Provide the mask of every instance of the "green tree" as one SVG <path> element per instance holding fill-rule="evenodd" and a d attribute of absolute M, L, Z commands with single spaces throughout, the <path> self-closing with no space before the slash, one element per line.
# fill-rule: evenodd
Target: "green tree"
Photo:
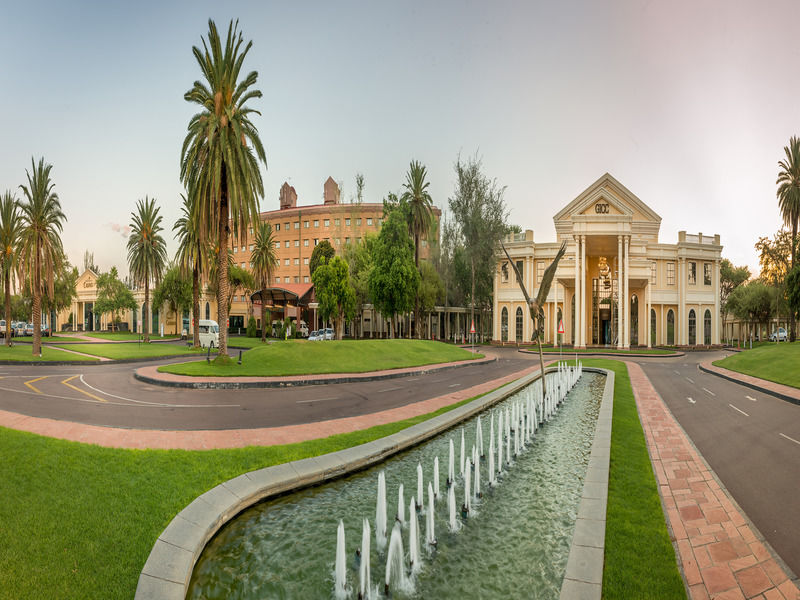
<path fill-rule="evenodd" d="M 202 49 L 195 45 L 193 52 L 205 81 L 197 81 L 184 96 L 186 101 L 200 106 L 200 111 L 190 120 L 181 153 L 181 178 L 187 189 L 196 189 L 198 206 L 196 219 L 203 225 L 203 232 L 215 239 L 217 249 L 227 248 L 231 227 L 234 239 L 245 239 L 249 226 L 258 222 L 259 199 L 263 197 L 263 183 L 259 168 L 259 160 L 266 164 L 265 152 L 251 116 L 260 113 L 246 105 L 248 101 L 262 96 L 261 91 L 253 87 L 257 80 L 257 71 L 252 71 L 240 79 L 241 68 L 253 42 L 245 44 L 237 22 L 230 22 L 224 46 L 214 22 L 209 19 L 209 32 Z M 217 277 L 218 320 L 220 324 L 219 349 L 220 360 L 227 360 L 227 327 L 229 287 L 228 262 L 218 255 Z"/>
<path fill-rule="evenodd" d="M 323 259 L 327 262 L 331 260 L 335 255 L 335 251 L 330 242 L 326 240 L 321 240 L 315 247 L 310 258 L 309 264 L 310 276 L 313 278 L 314 273 L 323 260 Z"/>
<path fill-rule="evenodd" d="M 391 210 L 386 218 L 376 241 L 374 251 L 374 264 L 369 277 L 369 291 L 377 310 L 390 319 L 390 337 L 395 337 L 396 327 L 394 321 L 397 314 L 407 313 L 413 308 L 420 277 L 413 261 L 413 245 L 407 231 L 407 225 L 401 211 Z"/>
<path fill-rule="evenodd" d="M 26 282 L 32 294 L 32 319 L 34 327 L 33 346 L 32 351 L 33 355 L 41 355 L 41 333 L 42 295 L 53 298 L 54 292 L 54 275 L 60 266 L 63 250 L 60 237 L 65 217 L 50 177 L 52 165 L 47 164 L 42 157 L 36 166 L 32 158 L 32 173 L 26 172 L 28 186 L 20 185 L 26 200 L 19 204 L 22 230 L 20 236 L 20 260 L 26 278 Z"/>
<path fill-rule="evenodd" d="M 107 273 L 100 274 L 97 279 L 97 288 L 98 292 L 97 299 L 94 305 L 94 312 L 99 315 L 110 313 L 112 314 L 112 331 L 120 321 L 119 313 L 123 310 L 135 310 L 138 308 L 137 303 L 132 292 L 119 278 L 118 272 L 115 266 Z"/>
<path fill-rule="evenodd" d="M 728 299 L 731 293 L 739 286 L 746 282 L 751 276 L 750 269 L 746 266 L 735 267 L 729 259 L 722 259 L 720 266 L 720 304 L 722 315 L 722 321 L 725 322 L 728 313 L 732 312 L 728 306 Z"/>
<path fill-rule="evenodd" d="M 64 255 L 61 261 L 61 266 L 56 272 L 54 280 L 54 293 L 52 299 L 44 296 L 42 300 L 43 311 L 52 312 L 56 314 L 69 308 L 77 295 L 77 281 L 79 277 L 79 273 L 77 268 L 71 265 Z"/>
<path fill-rule="evenodd" d="M 736 316 L 748 324 L 749 338 L 753 337 L 753 327 L 757 324 L 768 322 L 772 313 L 772 289 L 760 280 L 754 280 L 738 287 L 732 292 L 728 299 L 729 308 Z"/>
<path fill-rule="evenodd" d="M 786 279 L 786 284 L 789 309 L 794 314 L 800 313 L 800 265 L 796 265 L 789 274 Z"/>
<path fill-rule="evenodd" d="M 776 183 L 778 185 L 777 194 L 779 206 L 784 223 L 791 226 L 791 246 L 790 250 L 791 262 L 789 269 L 795 266 L 797 258 L 797 241 L 798 223 L 800 223 L 800 138 L 792 135 L 788 146 L 784 147 L 785 159 L 778 162 L 780 169 Z M 790 310 L 790 341 L 795 341 L 796 337 L 794 312 Z"/>
<path fill-rule="evenodd" d="M 496 265 L 496 253 L 503 236 L 508 229 L 506 208 L 504 198 L 505 189 L 483 174 L 481 162 L 477 157 L 464 161 L 459 157 L 455 165 L 457 180 L 454 195 L 449 200 L 449 208 L 453 218 L 452 226 L 454 230 L 451 234 L 455 239 L 454 255 L 469 272 L 469 287 L 463 292 L 470 302 L 471 310 L 471 317 L 474 323 L 474 313 L 476 304 L 480 307 L 482 317 L 491 302 L 493 290 L 493 278 Z M 458 278 L 463 290 L 466 286 L 463 276 Z"/>
<path fill-rule="evenodd" d="M 161 234 L 162 229 L 161 224 L 162 218 L 159 214 L 159 208 L 155 206 L 155 199 L 150 199 L 146 196 L 144 200 L 138 199 L 135 212 L 131 213 L 131 232 L 127 245 L 127 258 L 131 276 L 136 283 L 145 286 L 145 297 L 142 320 L 145 341 L 149 343 L 150 284 L 152 280 L 157 286 L 167 262 L 166 244 Z"/>
<path fill-rule="evenodd" d="M 98 266 L 94 263 L 94 254 L 87 249 L 84 253 L 83 262 L 83 266 L 84 270 L 90 270 L 96 274 L 100 275 L 100 270 Z"/>
<path fill-rule="evenodd" d="M 255 291 L 256 283 L 253 273 L 244 268 L 234 265 L 229 270 L 229 291 L 227 299 L 229 312 L 232 303 L 233 297 L 236 291 L 242 292 L 248 297 L 248 301 L 252 307 L 249 297 Z"/>
<path fill-rule="evenodd" d="M 179 329 L 178 321 L 183 308 L 189 308 L 193 302 L 192 289 L 192 284 L 179 265 L 172 265 L 165 272 L 160 282 L 155 289 L 153 297 L 153 305 L 160 308 L 166 304 L 170 311 L 175 314 L 175 328 L 174 333 L 178 335 Z"/>
<path fill-rule="evenodd" d="M 264 291 L 269 288 L 274 270 L 277 266 L 278 260 L 275 248 L 275 241 L 270 223 L 263 222 L 256 228 L 254 246 L 251 256 L 253 275 L 262 291 L 261 312 L 262 333 L 261 338 L 262 342 L 266 341 L 267 331 L 267 309 Z"/>
<path fill-rule="evenodd" d="M 423 261 L 420 265 L 420 283 L 418 295 L 420 311 L 423 320 L 426 320 L 433 310 L 436 305 L 444 301 L 445 293 L 444 285 L 439 274 L 433 265 L 427 261 Z"/>
<path fill-rule="evenodd" d="M 342 340 L 345 320 L 352 320 L 355 310 L 355 295 L 351 285 L 347 263 L 343 258 L 336 256 L 329 262 L 324 261 L 318 266 L 313 276 L 316 297 L 319 304 L 319 311 L 324 322 L 332 318 L 336 319 L 336 335 L 338 340 Z"/>
<path fill-rule="evenodd" d="M 202 225 L 197 215 L 198 203 L 194 194 L 190 191 L 185 195 L 181 195 L 183 202 L 181 208 L 181 216 L 172 227 L 179 244 L 176 254 L 176 261 L 185 274 L 191 271 L 192 283 L 193 344 L 194 348 L 200 348 L 199 333 L 200 307 L 200 280 L 208 274 L 210 258 L 208 246 L 204 236 L 201 231 Z"/>
<path fill-rule="evenodd" d="M 358 336 L 363 338 L 363 332 L 361 328 L 361 318 L 364 305 L 371 302 L 369 287 L 369 279 L 373 264 L 373 253 L 377 235 L 368 232 L 357 244 L 346 245 L 343 252 L 343 256 L 347 263 L 350 274 L 350 280 L 355 296 L 355 311 L 354 320 L 359 323 Z"/>
<path fill-rule="evenodd" d="M 4 334 L 4 341 L 7 346 L 11 346 L 11 304 L 12 300 L 11 291 L 12 283 L 19 270 L 19 245 L 22 229 L 18 213 L 18 204 L 16 199 L 10 191 L 6 191 L 0 201 L 0 275 L 2 275 L 4 294 L 4 318 L 6 322 L 6 330 Z"/>

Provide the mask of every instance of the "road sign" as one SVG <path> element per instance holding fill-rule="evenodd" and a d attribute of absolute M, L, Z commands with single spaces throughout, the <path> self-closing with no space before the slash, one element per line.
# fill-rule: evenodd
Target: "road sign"
<path fill-rule="evenodd" d="M 561 320 L 559 320 L 559 324 L 558 331 L 559 334 L 564 334 L 565 332 L 564 328 L 563 319 Z"/>
<path fill-rule="evenodd" d="M 470 333 L 473 334 L 477 333 L 476 332 L 474 324 L 474 320 L 472 320 L 471 323 Z"/>

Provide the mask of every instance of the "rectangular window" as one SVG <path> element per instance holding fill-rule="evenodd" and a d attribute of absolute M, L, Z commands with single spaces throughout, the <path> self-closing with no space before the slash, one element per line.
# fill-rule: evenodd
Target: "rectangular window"
<path fill-rule="evenodd" d="M 287 240 L 285 242 L 285 248 L 289 248 L 290 246 L 290 242 L 291 241 Z"/>
<path fill-rule="evenodd" d="M 290 260 L 291 259 L 287 258 L 285 260 L 285 266 L 289 266 L 290 264 Z"/>
<path fill-rule="evenodd" d="M 306 257 L 302 260 L 304 261 L 304 265 L 308 265 L 309 263 L 309 259 L 310 258 Z"/>
<path fill-rule="evenodd" d="M 330 220 L 328 219 L 324 219 L 324 225 L 325 227 L 329 227 L 330 223 Z"/>
<path fill-rule="evenodd" d="M 357 218 L 356 221 L 356 226 L 361 226 L 362 224 L 362 220 L 361 218 Z"/>
<path fill-rule="evenodd" d="M 241 251 L 244 252 L 246 250 L 246 246 L 242 245 L 241 247 Z"/>
<path fill-rule="evenodd" d="M 275 225 L 275 229 L 276 231 L 280 231 L 281 229 L 281 225 L 280 223 L 276 223 Z"/>
<path fill-rule="evenodd" d="M 349 227 L 351 224 L 351 220 L 350 218 L 346 218 L 345 221 L 345 225 Z"/>
<path fill-rule="evenodd" d="M 253 229 L 251 226 L 249 229 L 249 235 L 252 236 L 253 234 Z"/>
<path fill-rule="evenodd" d="M 296 222 L 294 222 L 294 229 L 299 229 L 300 227 L 300 222 L 298 221 Z"/>
<path fill-rule="evenodd" d="M 283 279 L 285 279 L 285 283 L 287 283 L 287 284 L 291 282 L 291 278 L 288 276 L 287 276 Z"/>
<path fill-rule="evenodd" d="M 294 265 L 299 265 L 299 258 L 295 258 L 294 261 Z"/>
<path fill-rule="evenodd" d="M 276 249 L 280 249 L 280 241 L 276 241 L 275 243 L 275 247 Z"/>
<path fill-rule="evenodd" d="M 340 238 L 336 238 L 335 240 L 335 244 L 338 246 L 341 245 L 341 240 Z"/>
<path fill-rule="evenodd" d="M 675 262 L 667 262 L 666 266 L 667 268 L 667 285 L 675 285 Z"/>
<path fill-rule="evenodd" d="M 304 276 L 304 283 L 309 283 L 309 276 L 305 275 L 307 276 Z"/>
<path fill-rule="evenodd" d="M 340 226 L 340 219 L 338 218 L 337 217 L 334 221 L 335 226 Z"/>
<path fill-rule="evenodd" d="M 316 237 L 314 240 L 314 246 L 316 247 L 318 245 L 319 241 L 318 237 L 317 239 Z"/>
<path fill-rule="evenodd" d="M 290 223 L 288 222 L 287 221 L 284 225 L 286 231 L 289 231 L 290 229 Z"/>
<path fill-rule="evenodd" d="M 314 220 L 314 227 L 317 228 L 319 227 L 319 220 Z"/>
<path fill-rule="evenodd" d="M 299 276 L 295 276 L 294 279 L 294 283 L 299 283 Z"/>
<path fill-rule="evenodd" d="M 382 224 L 383 219 L 382 218 L 378 218 L 377 221 L 377 225 L 379 226 L 383 225 Z"/>
<path fill-rule="evenodd" d="M 704 263 L 704 285 L 712 285 L 711 264 L 709 263 Z"/>
<path fill-rule="evenodd" d="M 538 262 L 537 265 L 537 285 L 541 283 L 543 278 L 545 267 L 545 263 L 543 262 Z"/>
<path fill-rule="evenodd" d="M 508 262 L 504 261 L 501 266 L 501 282 L 508 282 L 509 278 L 509 266 Z"/>
<path fill-rule="evenodd" d="M 656 284 L 657 270 L 657 263 L 655 262 L 651 262 L 650 271 L 650 283 L 654 285 Z"/>
<path fill-rule="evenodd" d="M 309 228 L 310 224 L 311 223 L 307 220 L 303 223 L 304 228 Z"/>
<path fill-rule="evenodd" d="M 697 271 L 695 262 L 688 262 L 688 282 L 691 286 L 696 284 L 696 279 Z"/>
<path fill-rule="evenodd" d="M 350 244 L 350 239 L 351 238 L 347 237 L 345 239 L 345 244 Z"/>
<path fill-rule="evenodd" d="M 371 218 L 367 218 L 367 224 L 368 226 L 372 226 L 373 224 L 373 219 Z"/>
<path fill-rule="evenodd" d="M 299 247 L 299 240 L 294 240 L 294 245 L 295 247 Z"/>
<path fill-rule="evenodd" d="M 276 284 L 280 284 L 281 282 L 281 278 L 279 277 L 275 277 L 275 282 Z"/>
<path fill-rule="evenodd" d="M 234 246 L 233 248 L 233 252 L 234 254 L 238 253 L 238 246 Z"/>
<path fill-rule="evenodd" d="M 519 273 L 522 274 L 523 272 L 523 261 L 516 261 L 516 267 Z M 519 277 L 517 277 L 517 281 L 519 281 Z M 524 274 L 523 277 L 524 279 Z"/>
<path fill-rule="evenodd" d="M 304 239 L 303 242 L 304 247 L 308 247 L 309 245 L 309 241 L 308 239 Z"/>
<path fill-rule="evenodd" d="M 252 252 L 253 250 L 254 244 L 250 244 L 249 247 L 249 251 Z"/>

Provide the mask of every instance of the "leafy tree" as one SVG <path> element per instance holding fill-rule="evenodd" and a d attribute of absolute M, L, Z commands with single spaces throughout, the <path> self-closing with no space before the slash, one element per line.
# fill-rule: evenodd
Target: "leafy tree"
<path fill-rule="evenodd" d="M 336 256 L 329 262 L 324 261 L 318 266 L 312 278 L 315 286 L 315 293 L 319 306 L 320 315 L 325 322 L 335 317 L 336 323 L 336 333 L 337 339 L 341 340 L 343 335 L 345 319 L 352 320 L 355 310 L 355 295 L 351 285 L 347 263 L 343 258 Z"/>
<path fill-rule="evenodd" d="M 408 312 L 413 308 L 420 277 L 413 261 L 413 246 L 407 232 L 407 226 L 401 211 L 391 210 L 384 222 L 375 244 L 374 253 L 374 264 L 369 277 L 369 290 L 375 306 L 385 316 L 389 317 L 390 325 L 390 336 L 394 338 L 396 329 L 394 321 L 396 315 Z"/>
<path fill-rule="evenodd" d="M 150 306 L 149 297 L 151 280 L 158 285 L 167 262 L 166 244 L 161 234 L 162 229 L 161 224 L 162 218 L 159 214 L 159 208 L 155 206 L 155 199 L 150 199 L 146 196 L 144 200 L 137 200 L 136 212 L 131 213 L 131 232 L 127 245 L 127 257 L 131 276 L 137 284 L 145 285 L 145 299 L 142 320 L 145 341 L 149 343 L 149 320 Z"/>
<path fill-rule="evenodd" d="M 347 263 L 350 274 L 350 280 L 355 296 L 355 311 L 354 320 L 359 323 L 358 333 L 360 338 L 364 335 L 360 327 L 361 317 L 364 305 L 371 302 L 371 298 L 369 290 L 369 279 L 373 264 L 373 253 L 377 238 L 375 234 L 367 233 L 358 244 L 345 245 L 343 256 Z"/>
<path fill-rule="evenodd" d="M 760 280 L 776 289 L 775 307 L 778 311 L 786 305 L 786 277 L 791 268 L 791 251 L 792 239 L 788 230 L 781 228 L 771 240 L 766 237 L 760 237 L 754 248 L 759 251 L 759 260 L 761 269 Z M 790 341 L 792 338 L 794 319 L 793 315 L 790 310 Z"/>
<path fill-rule="evenodd" d="M 131 290 L 119 279 L 118 272 L 114 265 L 108 273 L 104 273 L 98 276 L 97 281 L 98 296 L 94 306 L 94 310 L 96 314 L 101 315 L 107 313 L 112 313 L 112 330 L 120 321 L 119 312 L 123 310 L 136 310 L 138 306 Z"/>
<path fill-rule="evenodd" d="M 11 346 L 11 303 L 12 299 L 11 290 L 12 281 L 19 272 L 19 245 L 22 229 L 21 222 L 19 218 L 17 200 L 10 191 L 6 191 L 0 201 L 0 275 L 2 276 L 4 293 L 4 318 L 6 322 L 6 330 L 4 334 L 4 341 L 7 346 Z"/>
<path fill-rule="evenodd" d="M 800 264 L 793 267 L 793 268 L 786 278 L 786 284 L 789 309 L 794 314 L 800 313 Z"/>
<path fill-rule="evenodd" d="M 481 161 L 477 157 L 469 159 L 465 162 L 459 157 L 455 165 L 457 180 L 454 195 L 449 201 L 449 209 L 453 216 L 453 236 L 455 240 L 454 254 L 464 265 L 469 267 L 468 291 L 464 289 L 464 295 L 469 299 L 471 307 L 471 316 L 474 322 L 474 313 L 476 304 L 480 306 L 483 315 L 483 309 L 491 304 L 491 297 L 493 290 L 493 277 L 496 266 L 496 251 L 504 234 L 508 230 L 507 219 L 507 211 L 504 199 L 505 188 L 499 186 L 495 180 L 491 180 L 483 174 Z M 467 287 L 462 275 L 458 280 L 462 288 Z"/>
<path fill-rule="evenodd" d="M 789 146 L 784 147 L 785 159 L 778 162 L 780 169 L 776 184 L 778 185 L 777 194 L 779 206 L 784 223 L 791 226 L 790 265 L 787 271 L 796 265 L 797 257 L 797 234 L 800 221 L 800 139 L 795 136 L 791 136 Z M 795 341 L 796 337 L 794 312 L 790 310 L 790 341 Z"/>
<path fill-rule="evenodd" d="M 229 292 L 227 298 L 229 312 L 235 291 L 242 291 L 248 298 L 248 302 L 250 302 L 249 297 L 256 289 L 256 283 L 253 274 L 248 270 L 234 265 L 229 270 Z"/>
<path fill-rule="evenodd" d="M 363 193 L 365 185 L 364 179 L 364 175 L 361 173 L 356 173 L 355 180 L 356 178 L 356 201 L 359 205 L 363 203 Z"/>
<path fill-rule="evenodd" d="M 323 259 L 327 262 L 331 260 L 335 255 L 335 250 L 328 240 L 322 240 L 317 244 L 312 252 L 309 263 L 310 276 L 313 278 L 314 273 L 323 260 Z"/>
<path fill-rule="evenodd" d="M 730 311 L 728 305 L 728 299 L 733 290 L 748 280 L 751 276 L 748 266 L 735 267 L 729 259 L 722 259 L 720 266 L 720 304 L 723 323 L 727 315 Z"/>
<path fill-rule="evenodd" d="M 90 270 L 96 274 L 100 275 L 100 270 L 98 266 L 94 263 L 94 254 L 89 252 L 88 248 L 84 253 L 83 262 L 83 266 L 84 270 Z"/>
<path fill-rule="evenodd" d="M 278 260 L 275 248 L 275 241 L 270 223 L 262 222 L 256 229 L 255 241 L 251 258 L 254 277 L 262 291 L 261 312 L 262 333 L 261 338 L 262 342 L 266 341 L 267 331 L 268 313 L 265 299 L 263 295 L 264 291 L 269 288 L 273 273 L 278 264 Z"/>
<path fill-rule="evenodd" d="M 214 238 L 218 249 L 228 248 L 231 229 L 235 239 L 245 238 L 250 225 L 258 222 L 258 204 L 264 193 L 258 160 L 266 164 L 265 150 L 250 116 L 259 112 L 247 106 L 247 101 L 262 97 L 261 91 L 253 87 L 257 80 L 257 71 L 252 71 L 240 79 L 241 68 L 253 42 L 245 44 L 237 22 L 230 22 L 224 47 L 215 23 L 209 19 L 209 32 L 202 48 L 192 47 L 205 81 L 197 81 L 184 96 L 185 100 L 200 106 L 200 111 L 191 118 L 181 152 L 181 178 L 186 188 L 196 190 L 198 206 L 195 217 L 202 226 L 201 232 Z M 229 285 L 228 262 L 218 255 L 217 276 L 218 321 L 221 326 L 219 341 L 219 359 L 227 360 L 227 328 Z"/>
<path fill-rule="evenodd" d="M 436 305 L 444 301 L 445 293 L 444 285 L 441 278 L 433 265 L 428 261 L 423 261 L 420 265 L 420 283 L 418 295 L 420 311 L 422 316 L 422 320 L 426 320 L 433 310 Z M 420 323 L 420 332 L 422 328 Z"/>
<path fill-rule="evenodd" d="M 248 321 L 246 333 L 246 337 L 255 338 L 257 335 L 257 326 L 255 317 L 251 316 Z"/>
<path fill-rule="evenodd" d="M 190 192 L 186 195 L 181 195 L 183 202 L 181 209 L 181 216 L 172 228 L 179 243 L 175 259 L 184 274 L 191 273 L 192 281 L 193 348 L 200 348 L 199 334 L 200 306 L 200 280 L 208 274 L 210 258 L 208 246 L 201 232 L 201 224 L 196 215 L 198 204 L 195 196 Z"/>
<path fill-rule="evenodd" d="M 772 295 L 771 288 L 759 280 L 754 280 L 738 287 L 730 295 L 728 299 L 729 309 L 739 318 L 747 323 L 749 334 L 752 340 L 754 324 L 769 322 L 772 309 Z"/>
<path fill-rule="evenodd" d="M 190 307 L 193 301 L 192 290 L 192 285 L 179 265 L 173 265 L 168 268 L 154 292 L 153 301 L 154 307 L 160 307 L 167 305 L 170 311 L 175 314 L 175 335 L 179 330 L 178 321 L 183 309 Z M 200 320 L 195 318 L 196 321 Z"/>
<path fill-rule="evenodd" d="M 32 293 L 32 318 L 34 329 L 32 354 L 37 355 L 41 354 L 41 330 L 42 298 L 43 294 L 52 299 L 54 294 L 54 275 L 60 266 L 63 255 L 63 250 L 60 236 L 65 218 L 57 194 L 53 191 L 54 185 L 49 176 L 53 165 L 46 164 L 42 157 L 36 166 L 32 158 L 32 173 L 26 172 L 28 186 L 20 185 L 26 201 L 19 204 L 21 224 L 20 245 L 20 261 L 25 274 L 27 284 Z"/>

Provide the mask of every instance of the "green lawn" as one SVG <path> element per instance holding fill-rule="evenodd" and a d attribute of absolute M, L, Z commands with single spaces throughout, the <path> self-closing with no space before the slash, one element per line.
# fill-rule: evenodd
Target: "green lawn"
<path fill-rule="evenodd" d="M 426 340 L 396 340 L 354 340 L 309 342 L 302 340 L 281 341 L 258 347 L 243 353 L 242 365 L 232 364 L 224 366 L 199 361 L 159 367 L 159 371 L 178 374 L 198 376 L 269 376 L 337 373 L 352 373 L 417 366 L 461 360 L 469 360 L 477 356 L 457 346 Z"/>
<path fill-rule="evenodd" d="M 766 343 L 750 350 L 745 350 L 721 360 L 715 361 L 714 365 L 789 386 L 800 388 L 800 341 L 792 343 Z"/>
<path fill-rule="evenodd" d="M 136 341 L 143 337 L 139 334 L 130 332 L 86 332 L 82 335 L 100 340 L 115 341 Z M 150 336 L 151 340 L 158 340 L 162 339 L 166 340 L 171 339 L 178 339 L 180 335 L 166 335 L 162 338 L 156 334 Z"/>
<path fill-rule="evenodd" d="M 242 336 L 228 336 L 228 347 L 255 348 L 268 345 L 271 342 L 276 342 L 280 340 L 273 338 L 267 338 L 267 341 L 262 344 L 260 337 L 253 338 Z"/>
<path fill-rule="evenodd" d="M 603 584 L 602 595 L 605 600 L 686 598 L 685 590 L 668 533 L 657 486 L 625 364 L 618 361 L 599 359 L 584 359 L 582 364 L 613 370 L 616 375 L 612 433 Z"/>
<path fill-rule="evenodd" d="M 3 344 L 0 348 L 0 361 L 18 361 L 22 362 L 39 361 L 93 361 L 97 359 L 67 352 L 45 345 L 42 346 L 42 357 L 32 355 L 32 344 L 16 344 L 10 348 Z"/>
<path fill-rule="evenodd" d="M 204 355 L 205 351 L 196 351 L 186 345 L 131 343 L 121 344 L 105 343 L 66 344 L 64 348 L 93 355 L 117 360 L 159 357 L 165 357 L 195 353 Z"/>

